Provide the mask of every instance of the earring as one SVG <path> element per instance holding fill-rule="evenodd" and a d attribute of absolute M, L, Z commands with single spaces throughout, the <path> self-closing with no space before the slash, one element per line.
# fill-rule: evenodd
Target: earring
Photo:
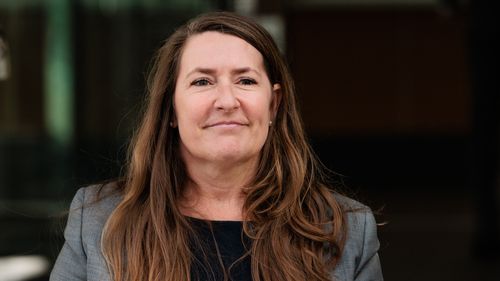
<path fill-rule="evenodd" d="M 177 126 L 173 123 L 175 122 L 170 122 L 169 125 L 170 123 L 170 127 L 174 128 Z"/>
<path fill-rule="evenodd" d="M 269 126 L 272 126 L 272 121 L 269 121 Z"/>

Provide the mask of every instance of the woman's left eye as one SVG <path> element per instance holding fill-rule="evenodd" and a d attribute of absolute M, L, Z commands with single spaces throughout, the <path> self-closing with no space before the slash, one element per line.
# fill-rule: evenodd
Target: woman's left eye
<path fill-rule="evenodd" d="M 250 78 L 243 78 L 239 80 L 239 83 L 243 85 L 253 85 L 258 83 L 254 80 L 255 79 Z"/>

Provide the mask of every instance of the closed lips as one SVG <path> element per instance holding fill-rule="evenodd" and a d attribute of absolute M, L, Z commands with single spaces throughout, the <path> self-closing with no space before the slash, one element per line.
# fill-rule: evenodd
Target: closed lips
<path fill-rule="evenodd" d="M 218 122 L 210 124 L 204 127 L 206 128 L 220 126 L 246 126 L 247 124 L 242 122 L 234 121 L 221 121 L 223 122 Z"/>

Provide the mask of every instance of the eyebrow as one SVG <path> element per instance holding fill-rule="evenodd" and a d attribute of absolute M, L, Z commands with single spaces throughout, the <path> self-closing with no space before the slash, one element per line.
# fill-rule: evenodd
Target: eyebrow
<path fill-rule="evenodd" d="M 197 72 L 205 74 L 212 75 L 216 73 L 217 72 L 216 69 L 199 67 L 197 67 L 190 72 L 185 76 L 188 77 L 194 73 L 198 73 Z M 238 68 L 231 70 L 231 74 L 241 74 L 249 72 L 253 72 L 260 76 L 260 72 L 250 67 L 241 67 L 243 68 Z"/>

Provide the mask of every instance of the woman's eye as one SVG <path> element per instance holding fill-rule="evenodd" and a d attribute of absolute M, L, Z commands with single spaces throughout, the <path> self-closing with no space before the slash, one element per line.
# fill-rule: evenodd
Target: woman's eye
<path fill-rule="evenodd" d="M 198 79 L 192 82 L 191 85 L 196 86 L 205 86 L 210 85 L 210 83 L 208 79 L 207 79 L 201 78 L 203 79 Z"/>
<path fill-rule="evenodd" d="M 240 79 L 239 83 L 243 85 L 252 85 L 257 84 L 255 80 L 250 78 L 242 78 L 244 79 Z"/>

